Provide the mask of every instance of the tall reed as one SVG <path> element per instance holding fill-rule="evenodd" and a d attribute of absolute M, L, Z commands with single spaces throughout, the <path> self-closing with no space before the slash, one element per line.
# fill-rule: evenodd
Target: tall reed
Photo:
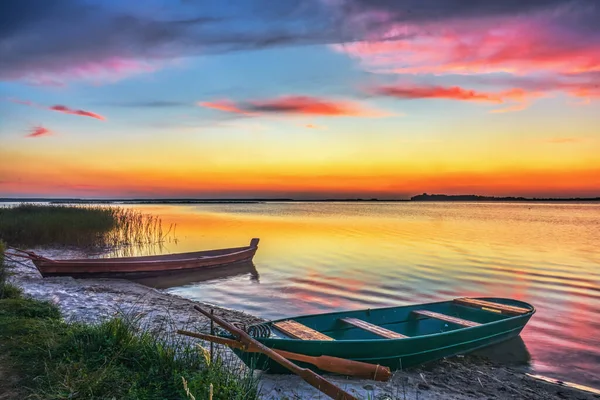
<path fill-rule="evenodd" d="M 67 246 L 90 247 L 111 247 L 154 244 L 161 243 L 174 229 L 173 224 L 165 234 L 160 217 L 145 214 L 137 210 L 113 206 L 55 205 L 45 205 L 23 204 L 15 207 L 0 208 L 0 238 L 9 244 L 15 246 Z"/>

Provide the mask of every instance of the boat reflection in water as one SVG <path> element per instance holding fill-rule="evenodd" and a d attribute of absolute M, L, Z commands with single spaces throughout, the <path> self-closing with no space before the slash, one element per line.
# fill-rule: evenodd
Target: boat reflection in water
<path fill-rule="evenodd" d="M 177 272 L 173 272 L 165 275 L 157 276 L 134 278 L 130 278 L 129 280 L 151 287 L 159 289 L 164 289 L 183 286 L 190 284 L 215 280 L 219 280 L 249 274 L 250 280 L 259 282 L 259 275 L 253 262 L 249 261 L 218 267 L 186 272 L 185 271 Z"/>
<path fill-rule="evenodd" d="M 518 336 L 508 340 L 473 352 L 472 354 L 484 357 L 499 364 L 525 367 L 530 365 L 531 360 L 531 356 L 521 336 Z"/>

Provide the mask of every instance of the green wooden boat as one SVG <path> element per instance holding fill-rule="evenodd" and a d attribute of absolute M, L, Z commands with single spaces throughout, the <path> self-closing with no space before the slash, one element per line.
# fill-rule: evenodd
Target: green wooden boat
<path fill-rule="evenodd" d="M 449 301 L 415 305 L 301 316 L 273 321 L 248 327 L 248 332 L 263 344 L 271 348 L 313 356 L 326 355 L 382 365 L 395 370 L 458 354 L 462 354 L 518 336 L 536 310 L 533 306 L 522 301 L 500 298 L 460 298 Z M 290 373 L 286 369 L 263 355 L 234 350 L 239 357 L 250 367 L 274 373 Z M 298 363 L 304 367 L 319 371 L 313 365 Z"/>

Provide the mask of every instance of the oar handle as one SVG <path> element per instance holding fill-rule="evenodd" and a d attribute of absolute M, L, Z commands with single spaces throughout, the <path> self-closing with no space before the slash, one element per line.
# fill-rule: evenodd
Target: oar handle
<path fill-rule="evenodd" d="M 301 368 L 295 364 L 266 346 L 252 338 L 247 333 L 215 315 L 210 313 L 195 305 L 194 309 L 217 323 L 237 337 L 241 342 L 249 346 L 255 346 L 259 352 L 264 354 L 286 368 L 300 376 L 308 383 L 333 399 L 338 400 L 358 400 L 357 398 L 341 389 L 314 372 L 305 368 Z"/>
<path fill-rule="evenodd" d="M 300 361 L 314 365 L 323 371 L 381 381 L 388 381 L 392 373 L 389 368 L 378 365 L 329 356 L 310 356 L 277 349 L 274 349 L 275 352 L 284 357 L 291 360 Z M 177 330 L 178 334 L 196 338 L 212 342 L 249 352 L 260 352 L 255 346 L 247 346 L 238 341 L 208 334 L 192 332 L 184 330 Z"/>

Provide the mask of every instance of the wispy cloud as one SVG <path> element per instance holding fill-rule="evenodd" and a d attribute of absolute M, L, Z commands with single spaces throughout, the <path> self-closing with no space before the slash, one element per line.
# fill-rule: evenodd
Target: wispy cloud
<path fill-rule="evenodd" d="M 234 102 L 227 100 L 217 100 L 219 101 L 207 102 L 198 102 L 197 105 L 207 108 L 213 109 L 225 112 L 241 114 L 250 115 L 250 113 L 239 108 Z"/>
<path fill-rule="evenodd" d="M 6 99 L 17 104 L 27 105 L 28 106 L 62 113 L 93 118 L 104 121 L 106 118 L 99 114 L 89 111 L 78 109 L 73 109 L 69 107 L 62 105 L 46 106 L 35 103 L 28 100 L 24 100 L 13 98 Z"/>
<path fill-rule="evenodd" d="M 31 138 L 36 137 L 47 136 L 52 134 L 52 132 L 48 129 L 42 126 L 36 126 L 31 129 L 29 134 L 28 134 L 24 137 L 29 137 Z"/>
<path fill-rule="evenodd" d="M 379 86 L 369 89 L 369 92 L 378 95 L 404 100 L 427 99 L 437 99 L 461 101 L 491 103 L 500 104 L 511 103 L 509 107 L 497 110 L 493 110 L 490 112 L 500 112 L 519 111 L 525 109 L 529 104 L 529 100 L 542 96 L 542 94 L 535 92 L 531 92 L 518 88 L 514 88 L 496 92 L 468 89 L 457 86 L 448 87 L 440 86 L 419 86 L 412 84 L 397 85 Z"/>
<path fill-rule="evenodd" d="M 335 117 L 345 116 L 356 117 L 376 117 L 387 116 L 391 114 L 377 110 L 371 109 L 354 102 L 342 100 L 292 95 L 272 99 L 260 100 L 253 100 L 237 103 L 227 100 L 222 100 L 214 102 L 200 102 L 199 105 L 205 107 L 227 112 L 248 115 L 274 114 L 297 115 L 313 115 Z"/>
<path fill-rule="evenodd" d="M 83 116 L 89 117 L 101 120 L 105 120 L 105 117 L 104 117 L 100 115 L 89 111 L 74 109 L 72 109 L 63 105 L 57 105 L 49 107 L 50 110 L 68 114 Z"/>
<path fill-rule="evenodd" d="M 381 86 L 373 88 L 372 92 L 379 95 L 393 97 L 401 99 L 447 99 L 465 101 L 492 102 L 497 103 L 501 103 L 505 97 L 513 96 L 517 93 L 517 89 L 510 91 L 499 93 L 478 92 L 470 89 L 466 89 L 456 86 L 452 87 L 432 86 L 399 85 L 401 86 Z"/>

